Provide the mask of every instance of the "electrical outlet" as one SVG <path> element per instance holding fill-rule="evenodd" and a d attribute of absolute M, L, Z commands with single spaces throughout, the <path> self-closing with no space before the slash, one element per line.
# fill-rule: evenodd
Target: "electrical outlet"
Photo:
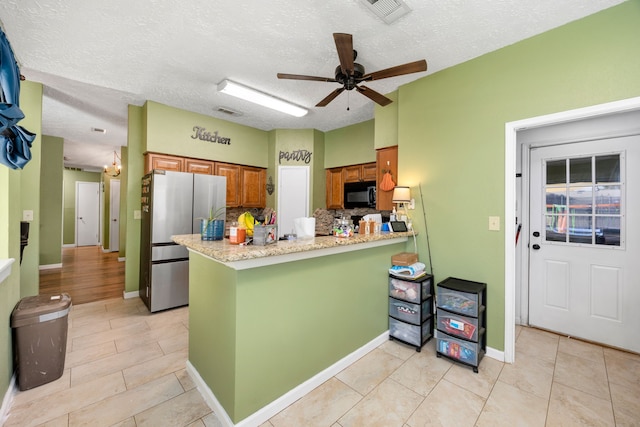
<path fill-rule="evenodd" d="M 33 210 L 23 210 L 23 221 L 33 221 L 34 217 Z"/>
<path fill-rule="evenodd" d="M 500 229 L 500 217 L 498 216 L 490 216 L 489 219 L 489 230 L 492 231 L 499 231 Z"/>

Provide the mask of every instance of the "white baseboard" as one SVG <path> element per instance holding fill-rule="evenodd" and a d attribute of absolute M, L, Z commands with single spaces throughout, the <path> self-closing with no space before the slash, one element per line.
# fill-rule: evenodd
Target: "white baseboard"
<path fill-rule="evenodd" d="M 39 270 L 46 270 L 53 269 L 62 268 L 62 263 L 57 264 L 41 265 L 39 267 Z"/>
<path fill-rule="evenodd" d="M 0 408 L 0 426 L 4 425 L 7 420 L 9 412 L 12 402 L 17 390 L 16 385 L 16 377 L 15 372 L 10 381 L 7 391 L 6 391 L 2 402 L 2 406 Z"/>
<path fill-rule="evenodd" d="M 490 347 L 486 347 L 486 356 L 497 360 L 501 362 L 505 361 L 504 351 L 500 351 Z"/>
<path fill-rule="evenodd" d="M 124 262 L 126 261 L 126 257 L 118 257 L 118 262 Z"/>
<path fill-rule="evenodd" d="M 387 330 L 386 332 L 374 339 L 316 375 L 283 395 L 238 423 L 234 424 L 214 394 L 204 381 L 192 364 L 188 360 L 186 368 L 188 373 L 196 384 L 201 395 L 225 427 L 251 427 L 260 425 L 268 420 L 346 368 L 382 344 L 390 338 Z"/>
<path fill-rule="evenodd" d="M 63 244 L 62 247 L 65 248 L 75 248 L 76 246 L 76 244 L 74 243 L 70 244 Z"/>
<path fill-rule="evenodd" d="M 126 299 L 136 298 L 140 296 L 140 295 L 139 291 L 135 291 L 129 292 L 124 291 L 123 294 L 123 298 Z"/>

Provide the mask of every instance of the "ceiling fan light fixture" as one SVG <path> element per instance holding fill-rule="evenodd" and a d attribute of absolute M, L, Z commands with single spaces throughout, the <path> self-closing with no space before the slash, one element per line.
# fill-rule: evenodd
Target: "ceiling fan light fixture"
<path fill-rule="evenodd" d="M 269 108 L 297 117 L 301 117 L 307 114 L 308 110 L 286 101 L 280 99 L 273 96 L 234 82 L 226 79 L 219 83 L 217 87 L 218 91 L 259 105 Z"/>

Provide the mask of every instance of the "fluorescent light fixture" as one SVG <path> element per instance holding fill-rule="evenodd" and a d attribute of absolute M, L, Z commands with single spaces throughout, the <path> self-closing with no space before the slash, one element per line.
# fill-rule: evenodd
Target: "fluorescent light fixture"
<path fill-rule="evenodd" d="M 219 83 L 217 89 L 220 92 L 233 96 L 279 111 L 292 115 L 296 117 L 301 117 L 307 114 L 308 110 L 288 102 L 231 81 L 226 79 Z"/>

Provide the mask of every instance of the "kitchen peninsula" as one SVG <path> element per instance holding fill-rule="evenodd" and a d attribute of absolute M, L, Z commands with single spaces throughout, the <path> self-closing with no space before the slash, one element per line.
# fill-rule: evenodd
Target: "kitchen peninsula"
<path fill-rule="evenodd" d="M 174 236 L 173 240 L 189 249 L 189 369 L 205 394 L 212 393 L 214 405 L 219 404 L 233 424 L 250 425 L 261 418 L 271 416 L 337 372 L 332 371 L 344 367 L 339 364 L 360 351 L 362 356 L 377 339 L 377 345 L 388 329 L 387 319 L 388 271 L 392 254 L 403 252 L 410 233 L 385 233 L 344 238 L 329 236 L 306 240 L 282 241 L 266 246 L 237 246 L 225 241 L 202 241 L 199 235 Z"/>

